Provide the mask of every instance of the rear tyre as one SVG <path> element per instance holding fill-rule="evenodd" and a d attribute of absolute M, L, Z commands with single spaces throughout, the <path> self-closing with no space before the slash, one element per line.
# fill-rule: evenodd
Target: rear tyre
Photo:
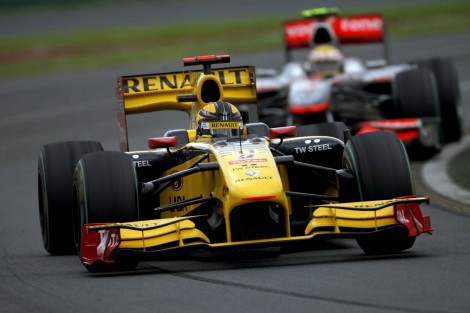
<path fill-rule="evenodd" d="M 450 59 L 439 58 L 423 61 L 417 63 L 419 67 L 426 68 L 433 72 L 435 78 L 439 96 L 439 104 L 442 122 L 443 138 L 445 143 L 450 143 L 460 140 L 461 136 L 462 136 L 463 116 L 460 100 L 460 92 L 457 72 Z"/>
<path fill-rule="evenodd" d="M 419 68 L 398 73 L 392 84 L 392 95 L 398 117 L 432 118 L 439 119 L 441 115 L 439 107 L 439 96 L 435 78 L 431 71 L 425 68 Z M 424 145 L 420 142 L 413 143 L 409 148 L 410 157 L 414 159 L 428 159 L 438 153 L 442 147 L 442 122 L 438 126 L 438 131 L 437 138 L 432 138 L 433 143 Z"/>
<path fill-rule="evenodd" d="M 392 95 L 397 111 L 401 117 L 439 117 L 440 112 L 439 111 L 437 85 L 431 71 L 424 69 L 420 69 L 408 70 L 397 74 L 392 84 Z"/>
<path fill-rule="evenodd" d="M 73 234 L 73 221 L 72 214 L 73 198 L 72 194 L 73 180 L 73 175 L 76 165 L 81 157 L 86 154 L 92 152 L 104 150 L 99 142 L 91 141 L 69 141 L 49 144 L 45 145 L 40 151 L 38 161 L 38 189 L 39 211 L 40 223 L 44 247 L 50 254 L 55 255 L 72 254 L 76 253 Z"/>
<path fill-rule="evenodd" d="M 358 192 L 356 201 L 384 200 L 402 196 L 414 195 L 414 191 L 408 158 L 402 142 L 393 132 L 372 132 L 352 137 L 346 144 L 343 156 L 343 167 L 356 178 Z M 369 236 L 364 236 L 357 239 L 358 244 L 366 254 L 377 254 L 398 253 L 411 247 L 415 241 L 415 237 L 409 237 L 406 229 L 400 229 L 390 232 L 385 232 Z"/>
<path fill-rule="evenodd" d="M 108 151 L 98 153 L 86 154 L 78 163 L 74 176 L 73 202 L 75 243 L 78 253 L 81 259 L 81 243 L 84 224 L 91 223 L 111 223 L 135 221 L 139 220 L 139 208 L 137 176 L 131 157 L 124 153 Z M 90 271 L 133 269 L 137 266 L 138 260 L 134 258 L 123 258 L 116 261 L 115 265 L 97 263 L 93 265 L 83 265 Z"/>

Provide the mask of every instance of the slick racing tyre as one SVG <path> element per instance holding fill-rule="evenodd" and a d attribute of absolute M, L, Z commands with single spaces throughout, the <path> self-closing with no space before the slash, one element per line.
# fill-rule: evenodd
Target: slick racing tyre
<path fill-rule="evenodd" d="M 392 95 L 395 106 L 400 117 L 440 117 L 437 85 L 431 71 L 424 69 L 414 69 L 398 73 L 392 83 Z"/>
<path fill-rule="evenodd" d="M 422 68 L 426 68 L 433 72 L 436 81 L 439 97 L 439 104 L 442 123 L 442 129 L 445 144 L 460 140 L 463 130 L 463 115 L 460 100 L 460 94 L 458 76 L 457 72 L 450 59 L 442 58 L 437 58 L 429 60 L 417 62 L 417 65 Z"/>
<path fill-rule="evenodd" d="M 356 201 L 384 200 L 391 199 L 396 197 L 414 195 L 414 191 L 407 154 L 401 140 L 392 132 L 372 132 L 352 137 L 346 144 L 343 159 L 343 167 L 354 176 L 357 183 L 357 190 Z M 399 228 L 392 232 L 385 232 L 357 238 L 357 242 L 366 254 L 380 254 L 397 253 L 412 247 L 416 237 L 408 237 L 407 230 Z"/>
<path fill-rule="evenodd" d="M 82 156 L 91 152 L 102 151 L 103 149 L 99 142 L 89 141 L 70 141 L 47 144 L 40 151 L 38 161 L 38 189 L 39 211 L 40 223 L 44 247 L 51 255 L 71 254 L 76 253 L 73 236 L 72 202 L 73 174 L 77 163 Z"/>
<path fill-rule="evenodd" d="M 138 187 L 136 172 L 131 157 L 124 153 L 111 151 L 107 151 L 85 155 L 79 162 L 74 173 L 73 204 L 75 245 L 81 259 L 81 243 L 84 224 L 91 223 L 111 223 L 135 221 L 139 220 L 139 212 Z M 84 265 L 89 271 L 97 271 L 113 269 L 131 269 L 137 266 L 138 260 L 131 258 L 116 260 L 116 266 L 105 266 L 104 264 Z"/>
<path fill-rule="evenodd" d="M 425 68 L 419 68 L 398 73 L 392 84 L 392 95 L 396 110 L 399 117 L 429 118 L 434 119 L 437 128 L 435 136 L 431 136 L 425 144 L 422 140 L 412 143 L 407 147 L 410 158 L 421 160 L 428 159 L 440 152 L 443 143 L 442 132 L 442 124 L 440 121 L 441 112 L 439 106 L 439 96 L 435 78 L 431 71 Z"/>

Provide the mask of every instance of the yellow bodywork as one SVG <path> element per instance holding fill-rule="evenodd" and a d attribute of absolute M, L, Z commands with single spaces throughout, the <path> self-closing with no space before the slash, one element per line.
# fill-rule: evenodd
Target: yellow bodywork
<path fill-rule="evenodd" d="M 305 230 L 306 235 L 313 233 L 316 228 L 324 227 L 333 228 L 335 232 L 339 233 L 341 228 L 355 229 L 359 230 L 363 229 L 368 230 L 377 230 L 384 227 L 397 224 L 394 215 L 394 204 L 399 203 L 399 200 L 382 200 L 380 201 L 372 201 L 352 203 L 347 203 L 326 205 L 317 207 L 313 214 L 313 218 L 308 225 Z"/>
<path fill-rule="evenodd" d="M 211 144 L 202 140 L 187 144 L 186 149 L 198 149 L 211 151 L 208 162 L 216 162 L 220 165 L 218 171 L 200 172 L 181 178 L 181 185 L 179 189 L 168 188 L 160 194 L 160 205 L 164 206 L 200 196 L 207 197 L 211 196 L 219 201 L 218 213 L 225 218 L 227 233 L 227 240 L 231 242 L 230 214 L 233 209 L 241 205 L 265 200 L 278 205 L 284 209 L 285 228 L 290 236 L 289 218 L 290 202 L 285 194 L 283 181 L 288 178 L 281 178 L 280 172 L 269 148 L 269 142 L 265 140 L 255 143 L 249 141 L 225 143 L 221 145 Z M 162 213 L 162 217 L 168 218 L 184 216 L 195 209 L 198 205 L 190 205 L 182 208 Z M 188 165 L 195 162 L 197 157 L 185 163 L 175 167 L 161 174 L 165 176 L 186 169 Z"/>

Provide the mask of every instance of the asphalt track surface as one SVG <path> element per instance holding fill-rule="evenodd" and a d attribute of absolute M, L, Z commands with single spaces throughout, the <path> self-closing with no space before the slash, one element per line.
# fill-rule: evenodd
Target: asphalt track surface
<path fill-rule="evenodd" d="M 179 69 L 179 56 L 174 65 L 148 64 L 106 71 L 72 73 L 45 77 L 1 82 L 0 89 L 2 114 L 0 118 L 0 183 L 0 311 L 7 312 L 234 312 L 469 312 L 470 248 L 468 244 L 470 221 L 468 215 L 456 213 L 444 202 L 431 200 L 433 205 L 424 206 L 424 212 L 432 217 L 434 234 L 420 236 L 411 250 L 397 255 L 377 257 L 365 257 L 354 242 L 339 240 L 313 251 L 282 255 L 276 258 L 247 256 L 243 258 L 206 261 L 196 260 L 163 261 L 142 263 L 137 271 L 124 273 L 90 274 L 82 266 L 76 256 L 51 257 L 42 249 L 37 206 L 36 177 L 37 155 L 42 144 L 61 140 L 90 139 L 101 141 L 106 150 L 118 150 L 115 117 L 114 81 L 117 75 Z M 459 70 L 465 108 L 466 127 L 469 128 L 470 37 L 468 33 L 443 37 L 396 41 L 392 43 L 392 59 L 397 62 L 436 56 L 447 56 L 452 58 Z M 131 123 L 131 148 L 144 147 L 148 136 L 161 136 L 165 130 L 187 126 L 184 115 L 170 113 L 160 116 L 135 117 Z M 233 55 L 234 64 L 248 64 L 264 67 L 282 64 L 282 53 L 275 51 L 269 54 Z M 423 164 L 413 163 L 416 169 Z"/>

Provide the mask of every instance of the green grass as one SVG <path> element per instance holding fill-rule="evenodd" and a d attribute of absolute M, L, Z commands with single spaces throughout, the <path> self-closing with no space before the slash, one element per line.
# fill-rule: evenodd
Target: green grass
<path fill-rule="evenodd" d="M 283 49 L 282 24 L 285 20 L 296 18 L 298 16 L 276 16 L 247 20 L 223 22 L 218 21 L 216 26 L 207 22 L 182 26 L 168 27 L 113 28 L 102 30 L 77 30 L 72 32 L 46 36 L 12 38 L 4 35 L 0 36 L 0 78 L 27 75 L 39 75 L 50 72 L 56 72 L 80 69 L 99 69 L 153 61 L 158 62 L 169 60 L 176 61 L 186 56 L 210 54 L 231 54 L 256 52 L 277 49 Z M 378 10 L 371 9 L 366 12 L 380 11 L 386 16 L 390 37 L 421 36 L 470 30 L 470 3 L 452 3 L 450 4 L 433 4 L 417 7 L 391 7 Z M 365 12 L 344 12 L 346 14 Z M 8 59 L 6 55 L 14 56 Z"/>

